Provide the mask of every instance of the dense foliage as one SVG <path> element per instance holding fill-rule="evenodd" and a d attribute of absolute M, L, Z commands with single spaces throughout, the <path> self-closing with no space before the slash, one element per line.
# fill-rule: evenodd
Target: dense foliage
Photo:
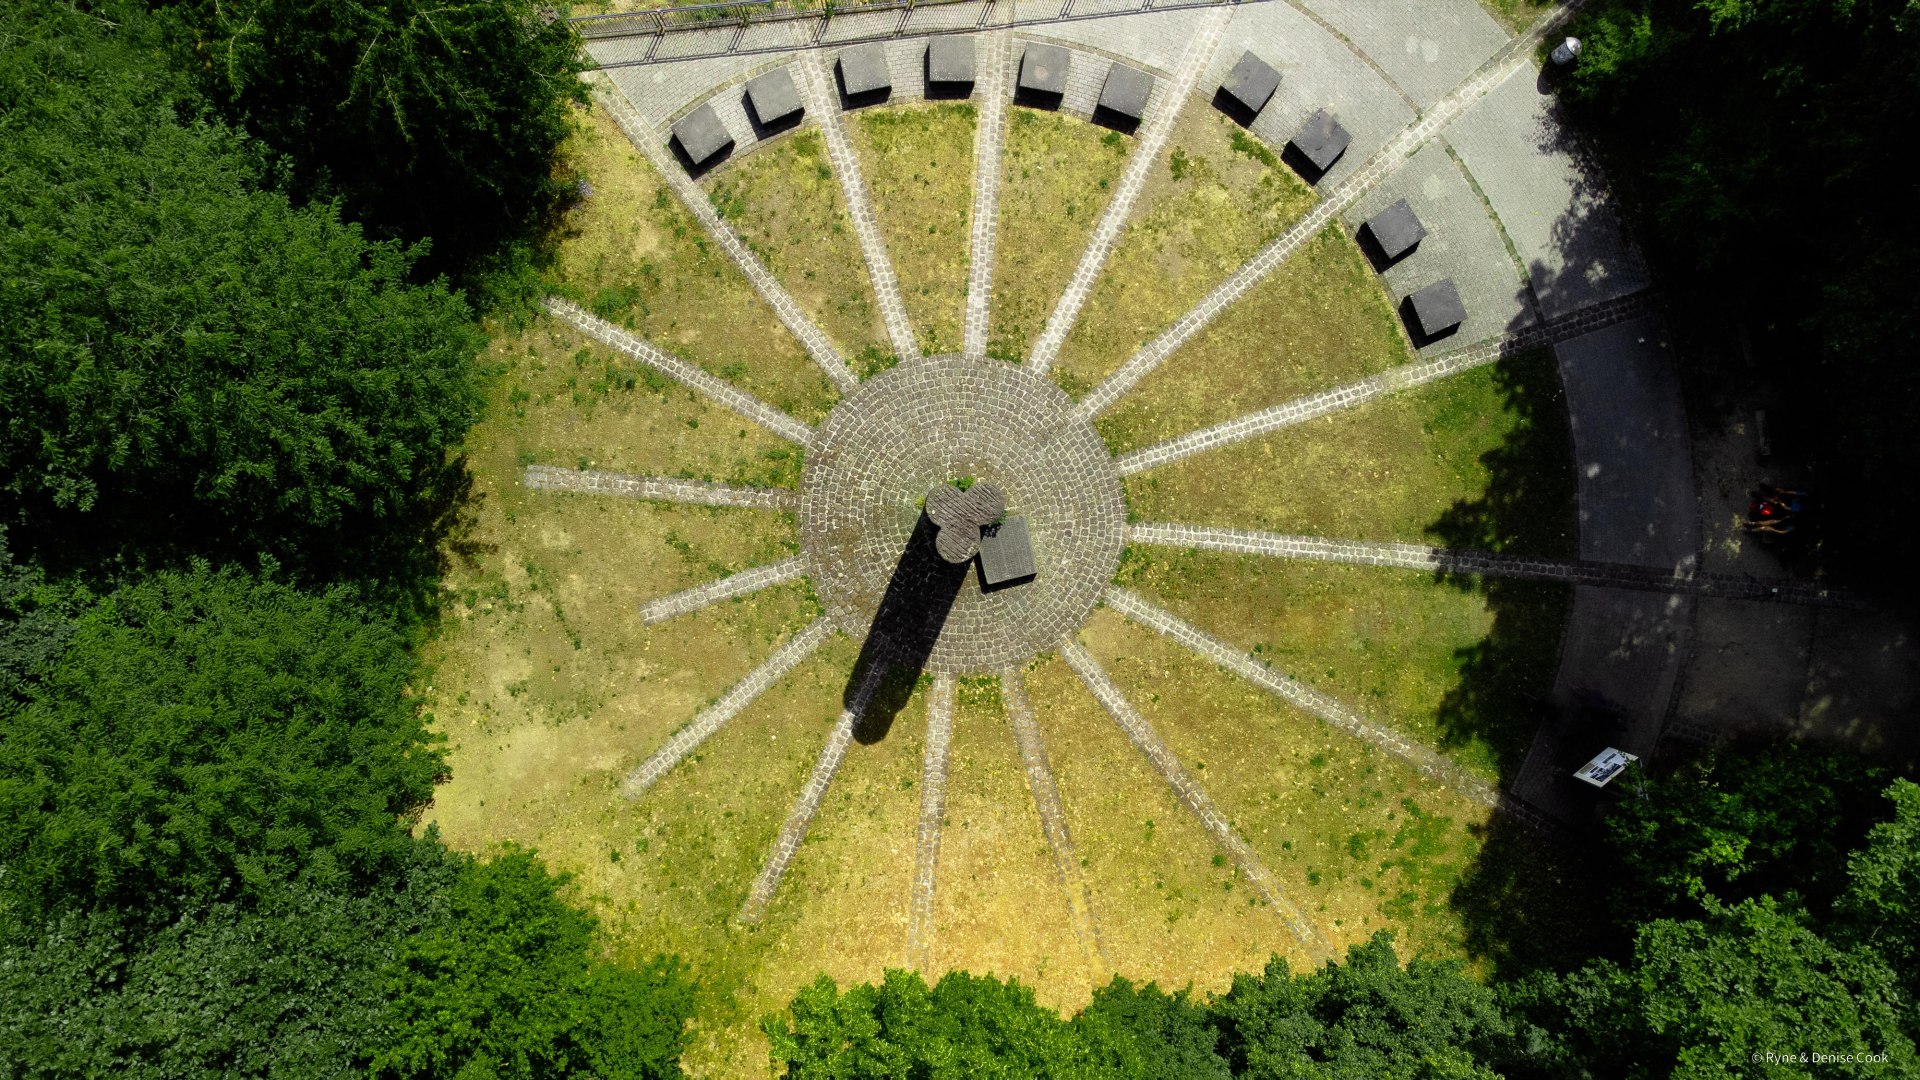
<path fill-rule="evenodd" d="M 432 239 L 435 267 L 455 271 L 519 233 L 573 190 L 552 170 L 556 149 L 570 128 L 569 104 L 585 97 L 576 75 L 584 68 L 561 3 L 548 8 L 535 0 L 384 0 L 355 4 L 283 0 L 184 0 L 175 7 L 195 66 L 205 72 L 206 91 L 234 121 L 291 160 L 299 190 L 342 199 L 349 213 L 383 238 Z"/>
<path fill-rule="evenodd" d="M 298 206 L 267 186 L 256 147 L 217 124 L 197 121 L 176 79 L 136 39 L 68 9 L 32 10 L 9 3 L 0 16 L 0 404 L 0 512 L 13 523 L 15 547 L 70 558 L 161 549 L 274 553 L 292 566 L 350 564 L 376 536 L 413 527 L 419 504 L 443 484 L 449 455 L 477 413 L 473 363 L 483 340 L 465 303 L 443 285 L 408 284 L 410 254 L 390 244 L 372 244 L 328 206 Z"/>
<path fill-rule="evenodd" d="M 1814 459 L 1830 511 L 1829 544 L 1856 563 L 1913 551 L 1917 542 L 1898 497 L 1920 457 L 1908 433 L 1919 383 L 1909 358 L 1920 335 L 1920 222 L 1904 210 L 1920 197 L 1920 175 L 1908 165 L 1906 132 L 1920 106 L 1920 40 L 1910 0 L 1593 0 L 1569 27 L 1586 45 L 1561 94 L 1608 161 L 1608 175 L 1641 219 L 1643 239 L 1692 341 L 1696 393 L 1771 401 L 1777 435 Z"/>

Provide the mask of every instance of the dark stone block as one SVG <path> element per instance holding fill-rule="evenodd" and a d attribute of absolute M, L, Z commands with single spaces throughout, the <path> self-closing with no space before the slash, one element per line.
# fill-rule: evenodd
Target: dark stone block
<path fill-rule="evenodd" d="M 672 126 L 672 136 L 689 165 L 696 168 L 706 164 L 732 145 L 733 139 L 710 104 L 704 103 Z"/>
<path fill-rule="evenodd" d="M 1230 100 L 1239 113 L 1235 118 L 1247 124 L 1267 104 L 1281 81 L 1280 72 L 1248 50 L 1236 63 L 1220 87 L 1220 95 Z"/>
<path fill-rule="evenodd" d="M 1025 49 L 1021 60 L 1017 90 L 1021 95 L 1033 98 L 1049 100 L 1056 105 L 1065 91 L 1070 63 L 1070 54 L 1067 49 L 1052 45 L 1028 44 Z"/>
<path fill-rule="evenodd" d="M 1037 573 L 1032 547 L 1024 517 L 1011 517 L 1000 524 L 984 530 L 979 543 L 979 563 L 982 588 L 986 591 L 1021 583 L 1033 579 Z"/>
<path fill-rule="evenodd" d="M 1296 151 L 1307 167 L 1302 170 L 1309 182 L 1315 182 L 1331 168 L 1344 153 L 1351 141 L 1351 136 L 1327 110 L 1321 109 L 1308 118 L 1299 131 L 1289 142 L 1289 147 Z"/>
<path fill-rule="evenodd" d="M 1406 299 L 1416 340 L 1423 338 L 1430 340 L 1443 336 L 1455 330 L 1466 317 L 1466 312 L 1456 287 L 1451 279 L 1441 279 L 1410 294 Z"/>
<path fill-rule="evenodd" d="M 746 86 L 746 97 L 755 122 L 763 127 L 772 127 L 801 113 L 803 107 L 799 92 L 789 68 L 781 67 L 749 80 Z"/>
<path fill-rule="evenodd" d="M 1426 230 L 1405 199 L 1401 199 L 1364 223 L 1363 228 L 1369 235 L 1380 256 L 1389 264 L 1411 252 L 1426 234 Z"/>
<path fill-rule="evenodd" d="M 1095 118 L 1100 122 L 1130 131 L 1136 127 L 1142 118 L 1154 84 L 1153 76 L 1134 68 L 1116 63 L 1110 69 L 1104 82 L 1095 112 Z"/>
<path fill-rule="evenodd" d="M 927 79 L 930 84 L 950 86 L 970 85 L 975 82 L 975 42 L 970 35 L 945 35 L 933 39 L 929 44 L 927 52 Z"/>
<path fill-rule="evenodd" d="M 846 49 L 838 55 L 838 66 L 842 92 L 849 100 L 884 97 L 891 89 L 891 80 L 885 46 L 879 42 Z"/>

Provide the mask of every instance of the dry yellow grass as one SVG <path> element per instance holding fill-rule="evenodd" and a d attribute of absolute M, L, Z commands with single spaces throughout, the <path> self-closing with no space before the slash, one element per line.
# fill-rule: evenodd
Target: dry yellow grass
<path fill-rule="evenodd" d="M 863 110 L 848 117 L 847 125 L 920 349 L 928 355 L 955 352 L 960 348 L 970 243 L 968 227 L 971 211 L 976 110 L 971 104 L 936 103 Z"/>

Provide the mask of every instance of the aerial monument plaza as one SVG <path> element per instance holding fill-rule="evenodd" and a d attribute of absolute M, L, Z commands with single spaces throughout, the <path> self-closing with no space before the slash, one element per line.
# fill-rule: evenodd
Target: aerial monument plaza
<path fill-rule="evenodd" d="M 993 22 L 978 4 L 835 14 L 828 38 L 806 19 L 680 33 L 643 19 L 584 24 L 594 102 L 569 153 L 592 187 L 558 256 L 570 289 L 536 326 L 495 344 L 501 387 L 476 438 L 482 543 L 451 583 L 461 601 L 427 694 L 456 766 L 432 817 L 453 844 L 526 843 L 572 873 L 621 950 L 679 952 L 730 998 L 704 1008 L 693 1065 L 721 1073 L 756 1059 L 754 1018 L 819 973 L 864 982 L 895 966 L 1016 976 L 1053 1004 L 1075 1007 L 1113 975 L 1211 989 L 1278 954 L 1298 969 L 1392 929 L 1404 952 L 1470 957 L 1454 895 L 1489 851 L 1526 868 L 1550 927 L 1561 832 L 1596 805 L 1572 774 L 1604 747 L 1644 756 L 1660 742 L 1692 605 L 1773 585 L 1691 562 L 1700 548 L 1677 384 L 1643 270 L 1585 165 L 1563 146 L 1535 54 L 1558 24 L 1506 25 L 1468 0 L 1375 11 L 1309 1 L 1149 9 L 1073 21 Z M 1592 700 L 1610 703 L 1606 729 L 1566 719 Z"/>

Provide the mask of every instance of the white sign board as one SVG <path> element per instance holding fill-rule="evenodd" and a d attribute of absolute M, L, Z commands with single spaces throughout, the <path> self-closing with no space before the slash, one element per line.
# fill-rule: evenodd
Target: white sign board
<path fill-rule="evenodd" d="M 1604 787 L 1630 763 L 1638 760 L 1637 756 L 1614 748 L 1608 747 L 1572 774 L 1577 778 L 1596 787 Z"/>

